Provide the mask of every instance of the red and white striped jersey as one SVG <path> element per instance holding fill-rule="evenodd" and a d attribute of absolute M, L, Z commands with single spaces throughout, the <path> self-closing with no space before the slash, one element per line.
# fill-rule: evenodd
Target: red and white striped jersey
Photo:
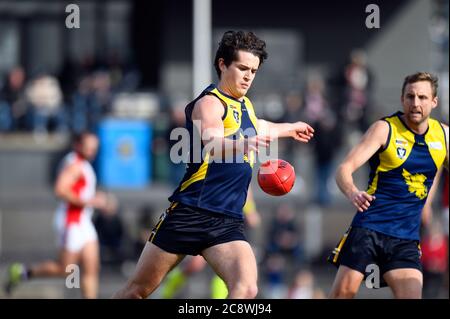
<path fill-rule="evenodd" d="M 96 188 L 96 178 L 95 173 L 90 163 L 75 152 L 71 152 L 65 156 L 61 163 L 60 171 L 70 165 L 80 165 L 81 169 L 81 174 L 72 187 L 72 191 L 84 201 L 87 201 L 91 199 L 95 196 Z M 93 208 L 87 206 L 83 207 L 79 207 L 63 201 L 61 201 L 58 207 L 57 212 L 58 217 L 57 218 L 60 222 L 64 222 L 65 226 L 68 226 L 73 223 L 80 223 L 82 218 L 92 218 Z"/>

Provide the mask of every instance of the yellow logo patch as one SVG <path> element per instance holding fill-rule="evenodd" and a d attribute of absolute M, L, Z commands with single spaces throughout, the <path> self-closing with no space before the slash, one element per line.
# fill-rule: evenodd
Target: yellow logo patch
<path fill-rule="evenodd" d="M 402 175 L 404 178 L 405 182 L 408 186 L 408 190 L 409 192 L 414 194 L 421 200 L 427 197 L 428 191 L 427 187 L 424 183 L 427 179 L 425 175 L 421 174 L 412 174 L 406 170 L 404 169 L 403 168 Z"/>

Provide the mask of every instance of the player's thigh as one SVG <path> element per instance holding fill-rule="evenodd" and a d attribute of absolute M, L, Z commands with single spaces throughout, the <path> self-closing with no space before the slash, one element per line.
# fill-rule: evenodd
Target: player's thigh
<path fill-rule="evenodd" d="M 203 256 L 215 271 L 228 285 L 232 285 L 238 282 L 245 282 L 251 284 L 256 284 L 257 280 L 257 268 L 256 259 L 251 247 L 248 242 L 239 240 L 220 244 L 205 249 L 202 253 Z"/>
<path fill-rule="evenodd" d="M 135 271 L 130 280 L 130 282 L 141 286 L 145 286 L 159 284 L 166 274 L 173 268 L 183 259 L 185 255 L 180 255 L 167 252 L 152 243 L 147 242 L 137 263 Z"/>
<path fill-rule="evenodd" d="M 384 279 L 389 286 L 392 290 L 395 298 L 421 299 L 422 295 L 423 277 L 422 272 L 417 269 L 413 268 L 401 268 L 388 271 L 383 275 Z"/>
<path fill-rule="evenodd" d="M 99 268 L 100 259 L 99 256 L 99 245 L 97 240 L 91 240 L 84 245 L 81 251 L 81 257 L 80 255 L 81 263 L 82 266 L 85 272 L 93 273 L 98 272 Z"/>
<path fill-rule="evenodd" d="M 80 261 L 81 255 L 81 251 L 76 251 L 70 250 L 66 248 L 62 248 L 60 251 L 59 256 L 59 262 L 62 267 L 63 267 L 65 271 L 67 267 L 69 265 L 78 265 Z"/>

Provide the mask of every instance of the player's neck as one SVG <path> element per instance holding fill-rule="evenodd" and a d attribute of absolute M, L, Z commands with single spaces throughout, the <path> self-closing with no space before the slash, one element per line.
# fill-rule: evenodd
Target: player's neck
<path fill-rule="evenodd" d="M 237 97 L 235 93 L 233 93 L 233 89 L 232 91 L 227 84 L 222 81 L 219 81 L 219 82 L 217 85 L 218 90 L 235 99 L 241 101 L 243 100 L 243 96 L 241 96 Z"/>
<path fill-rule="evenodd" d="M 405 114 L 403 114 L 402 117 L 402 119 L 409 129 L 416 134 L 421 135 L 425 134 L 428 129 L 428 118 L 424 121 L 418 124 L 410 122 Z"/>

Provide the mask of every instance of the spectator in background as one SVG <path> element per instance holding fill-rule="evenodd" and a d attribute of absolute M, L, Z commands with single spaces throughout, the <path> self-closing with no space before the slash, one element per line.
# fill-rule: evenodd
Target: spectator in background
<path fill-rule="evenodd" d="M 366 53 L 360 49 L 354 49 L 350 55 L 350 62 L 345 68 L 344 72 L 345 84 L 344 95 L 345 93 L 344 102 L 345 118 L 351 126 L 355 126 L 360 132 L 366 131 L 369 125 L 369 114 L 371 105 L 372 73 L 368 67 Z"/>
<path fill-rule="evenodd" d="M 294 264 L 300 264 L 303 260 L 303 249 L 300 243 L 300 236 L 299 238 L 300 230 L 295 219 L 295 214 L 292 207 L 288 203 L 283 203 L 277 209 L 275 217 L 270 223 L 269 236 L 268 235 L 269 240 L 267 244 L 266 252 L 268 255 L 279 254 L 290 261 L 294 262 Z"/>
<path fill-rule="evenodd" d="M 99 123 L 102 117 L 107 114 L 111 113 L 111 106 L 112 98 L 113 94 L 111 84 L 111 77 L 107 70 L 97 70 L 92 74 L 91 79 L 92 94 L 92 98 L 91 102 L 89 106 L 89 130 L 96 130 Z"/>
<path fill-rule="evenodd" d="M 326 206 L 330 204 L 332 198 L 329 189 L 330 181 L 333 169 L 333 161 L 335 153 L 339 149 L 341 142 L 341 126 L 337 124 L 337 116 L 329 104 L 325 94 L 325 84 L 320 75 L 316 75 L 308 80 L 307 85 L 307 89 L 305 95 L 305 119 L 310 122 L 316 127 L 318 132 L 314 144 L 315 185 L 315 202 L 322 206 Z"/>
<path fill-rule="evenodd" d="M 102 264 L 119 265 L 125 260 L 124 247 L 124 242 L 126 238 L 126 231 L 120 213 L 120 207 L 117 198 L 111 194 L 107 194 L 108 198 L 106 208 L 101 210 L 97 209 L 95 212 L 93 219 L 93 223 L 97 232 L 100 246 L 100 259 Z"/>
<path fill-rule="evenodd" d="M 92 80 L 90 74 L 85 74 L 87 75 L 82 76 L 74 93 L 72 97 L 70 123 L 72 129 L 75 133 L 79 133 L 89 128 L 89 114 L 92 94 L 91 91 L 92 91 L 91 84 Z"/>
<path fill-rule="evenodd" d="M 137 235 L 134 241 L 134 249 L 133 258 L 138 259 L 150 235 L 150 229 L 154 224 L 154 220 L 153 216 L 155 213 L 155 208 L 147 203 L 139 209 L 138 216 L 137 231 Z"/>
<path fill-rule="evenodd" d="M 51 128 L 52 127 L 59 131 L 64 131 L 67 129 L 65 121 L 65 117 L 63 105 L 63 95 L 58 80 L 54 77 L 43 73 L 32 80 L 26 90 L 26 94 L 27 100 L 31 107 L 29 115 L 30 117 L 30 125 L 35 136 L 39 141 L 41 137 L 45 137 Z"/>
<path fill-rule="evenodd" d="M 287 299 L 324 299 L 325 295 L 323 291 L 319 288 L 317 288 L 315 284 L 315 280 L 314 276 L 312 272 L 308 270 L 300 270 L 296 275 L 294 280 L 290 286 L 288 290 Z"/>
<path fill-rule="evenodd" d="M 303 98 L 300 92 L 296 90 L 292 90 L 287 93 L 285 97 L 284 109 L 284 113 L 282 118 L 282 122 L 296 121 L 300 121 L 303 116 Z M 295 164 L 297 161 L 295 143 L 293 140 L 280 140 L 279 145 L 286 157 L 286 160 L 295 166 Z"/>
<path fill-rule="evenodd" d="M 286 259 L 279 253 L 270 253 L 266 258 L 264 265 L 264 272 L 267 282 L 267 289 L 265 289 L 266 292 L 264 298 L 275 299 L 283 298 L 286 292 L 286 286 L 285 282 L 287 274 L 286 273 Z"/>
<path fill-rule="evenodd" d="M 81 76 L 76 89 L 72 97 L 71 118 L 71 127 L 74 132 L 81 132 L 85 130 L 96 131 L 99 123 L 103 117 L 111 112 L 111 106 L 113 93 L 112 88 L 111 77 L 107 70 L 101 69 L 94 72 L 87 72 Z"/>
<path fill-rule="evenodd" d="M 26 118 L 27 106 L 24 93 L 25 89 L 26 75 L 24 70 L 20 65 L 12 69 L 9 73 L 4 87 L 0 92 L 0 131 L 7 131 L 21 129 L 26 129 Z"/>

